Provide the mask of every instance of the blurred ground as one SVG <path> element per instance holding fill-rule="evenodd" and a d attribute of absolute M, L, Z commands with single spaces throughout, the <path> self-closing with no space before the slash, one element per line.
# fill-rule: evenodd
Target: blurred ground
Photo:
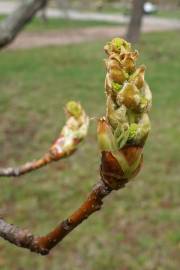
<path fill-rule="evenodd" d="M 11 49 L 38 47 L 53 45 L 58 45 L 86 42 L 99 39 L 100 41 L 104 38 L 111 38 L 119 35 L 123 36 L 126 30 L 126 25 L 130 17 L 119 14 L 114 14 L 85 12 L 74 10 L 69 10 L 65 12 L 56 8 L 51 8 L 46 9 L 47 22 L 43 22 L 42 19 L 35 19 L 34 27 L 30 27 L 31 31 L 21 33 L 14 42 L 8 47 Z M 144 32 L 173 30 L 180 29 L 180 20 L 176 19 L 151 16 L 144 16 L 142 32 Z M 0 14 L 9 14 L 17 7 L 17 3 L 13 1 L 0 1 Z"/>
<path fill-rule="evenodd" d="M 106 199 L 102 211 L 95 214 L 81 225 L 46 257 L 39 256 L 13 246 L 0 239 L 0 268 L 4 270 L 60 270 L 93 270 L 179 270 L 180 260 L 180 233 L 179 229 L 180 219 L 180 186 L 179 182 L 180 168 L 179 164 L 180 156 L 179 136 L 180 132 L 179 121 L 180 110 L 179 103 L 180 38 L 179 31 L 143 34 L 139 49 L 141 55 L 140 62 L 147 65 L 147 79 L 153 92 L 152 131 L 145 148 L 144 165 L 141 174 L 123 190 L 114 193 Z M 91 118 L 103 116 L 105 110 L 104 83 L 105 69 L 103 60 L 105 56 L 102 48 L 107 40 L 91 41 L 72 45 L 5 51 L 1 52 L 0 71 L 0 143 L 1 149 L 0 166 L 6 166 L 20 164 L 40 156 L 57 136 L 64 121 L 63 106 L 69 100 L 73 99 L 81 101 Z M 92 186 L 99 179 L 99 153 L 96 138 L 96 120 L 92 120 L 89 135 L 76 154 L 69 159 L 55 163 L 41 170 L 17 179 L 9 179 L 1 178 L 0 185 L 0 216 L 4 217 L 9 221 L 31 229 L 35 234 L 43 234 L 68 215 L 80 204 Z"/>
<path fill-rule="evenodd" d="M 96 40 L 101 40 L 105 38 L 111 38 L 115 36 L 123 36 L 126 32 L 126 27 L 120 26 L 108 26 L 108 23 L 103 26 L 96 26 L 84 28 L 78 28 L 74 29 L 74 27 L 64 30 L 56 30 L 37 32 L 37 31 L 29 33 L 25 32 L 21 33 L 17 38 L 8 48 L 11 49 L 17 49 L 37 47 L 42 47 L 52 45 L 56 45 L 71 44 L 78 43 L 86 41 L 86 42 Z M 159 25 L 151 25 L 145 24 L 142 30 L 143 32 L 162 31 L 169 29 L 180 28 L 180 24 L 176 27 L 169 24 L 169 28 L 168 27 L 164 28 L 164 26 Z M 71 23 L 76 24 L 78 21 Z"/>
<path fill-rule="evenodd" d="M 71 29 L 56 31 L 43 32 L 39 32 L 23 33 L 18 36 L 14 43 L 10 44 L 10 46 L 8 46 L 8 49 L 19 49 L 26 48 L 41 47 L 45 47 L 51 45 L 57 45 L 74 44 L 78 43 L 91 41 L 96 40 L 101 40 L 105 38 L 111 38 L 115 36 L 121 35 L 122 37 L 125 33 L 125 28 L 123 27 L 117 27 L 102 26 L 100 27 L 92 27 L 75 29 Z"/>

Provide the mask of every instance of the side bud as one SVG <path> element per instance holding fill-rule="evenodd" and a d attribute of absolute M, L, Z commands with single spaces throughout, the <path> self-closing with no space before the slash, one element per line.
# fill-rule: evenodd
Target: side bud
<path fill-rule="evenodd" d="M 66 104 L 65 111 L 67 115 L 67 119 L 66 123 L 63 128 L 59 137 L 51 147 L 49 151 L 50 155 L 51 155 L 52 159 L 57 160 L 60 158 L 68 156 L 72 152 L 76 151 L 77 147 L 77 146 L 86 136 L 88 131 L 89 123 L 89 117 L 88 117 L 79 102 L 71 101 Z"/>

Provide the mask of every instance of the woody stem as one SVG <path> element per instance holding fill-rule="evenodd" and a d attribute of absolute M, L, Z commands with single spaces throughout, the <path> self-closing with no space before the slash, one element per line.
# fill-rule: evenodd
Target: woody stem
<path fill-rule="evenodd" d="M 18 167 L 12 167 L 4 168 L 0 168 L 0 177 L 3 176 L 10 176 L 17 177 L 19 176 L 27 173 L 40 168 L 46 165 L 47 164 L 51 163 L 53 160 L 49 153 L 46 153 L 41 159 L 30 162 L 28 162 Z"/>
<path fill-rule="evenodd" d="M 94 187 L 89 195 L 80 208 L 73 212 L 74 213 L 64 220 L 55 228 L 46 235 L 44 236 L 36 237 L 27 230 L 22 229 L 18 228 L 14 225 L 8 224 L 2 219 L 0 219 L 0 235 L 1 237 L 17 246 L 31 250 L 33 252 L 39 253 L 42 255 L 47 255 L 51 249 L 57 245 L 57 244 L 63 240 L 63 238 L 79 225 L 92 214 L 97 211 L 100 210 L 103 203 L 103 198 L 110 194 L 112 190 L 107 184 L 100 180 Z M 124 187 L 123 183 L 121 187 Z"/>

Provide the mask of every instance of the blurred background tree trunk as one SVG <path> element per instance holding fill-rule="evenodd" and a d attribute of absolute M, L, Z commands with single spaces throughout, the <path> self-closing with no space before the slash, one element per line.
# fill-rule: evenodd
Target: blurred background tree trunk
<path fill-rule="evenodd" d="M 68 0 L 56 0 L 58 7 L 58 8 L 64 12 L 66 19 L 68 19 L 68 11 L 72 5 L 72 1 Z"/>
<path fill-rule="evenodd" d="M 132 3 L 132 8 L 130 21 L 129 23 L 126 37 L 129 42 L 133 43 L 137 43 L 139 40 L 141 29 L 143 15 L 144 9 L 143 10 L 145 0 L 133 0 Z"/>
<path fill-rule="evenodd" d="M 17 35 L 28 22 L 31 21 L 35 14 L 40 10 L 45 7 L 48 1 L 49 0 L 27 0 L 29 1 L 24 1 L 17 9 L 4 20 L 0 23 L 0 48 L 4 47 L 13 41 L 14 39 Z"/>

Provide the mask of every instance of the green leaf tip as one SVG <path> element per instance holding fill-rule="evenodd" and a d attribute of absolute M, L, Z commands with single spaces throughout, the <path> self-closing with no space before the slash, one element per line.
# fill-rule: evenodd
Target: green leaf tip
<path fill-rule="evenodd" d="M 81 116 L 82 112 L 82 108 L 80 104 L 77 102 L 73 101 L 69 101 L 66 105 L 66 108 L 67 112 L 77 118 Z"/>
<path fill-rule="evenodd" d="M 127 50 L 129 50 L 131 47 L 130 43 L 129 43 L 125 40 L 121 38 L 117 37 L 118 38 L 114 38 L 111 42 L 112 46 L 119 50 L 123 47 Z"/>
<path fill-rule="evenodd" d="M 125 40 L 119 37 L 116 37 L 106 44 L 104 48 L 105 51 L 109 56 L 112 52 L 117 53 L 126 52 L 130 52 L 131 50 L 131 44 L 129 43 Z"/>
<path fill-rule="evenodd" d="M 120 38 L 114 38 L 112 41 L 112 45 L 113 45 L 118 49 L 120 49 L 123 43 L 123 40 Z"/>
<path fill-rule="evenodd" d="M 113 89 L 117 92 L 118 92 L 122 89 L 122 85 L 114 82 L 112 82 Z"/>
<path fill-rule="evenodd" d="M 128 141 L 129 141 L 133 140 L 136 136 L 137 135 L 138 125 L 136 123 L 132 123 L 134 124 L 131 124 L 129 128 L 129 132 Z"/>

